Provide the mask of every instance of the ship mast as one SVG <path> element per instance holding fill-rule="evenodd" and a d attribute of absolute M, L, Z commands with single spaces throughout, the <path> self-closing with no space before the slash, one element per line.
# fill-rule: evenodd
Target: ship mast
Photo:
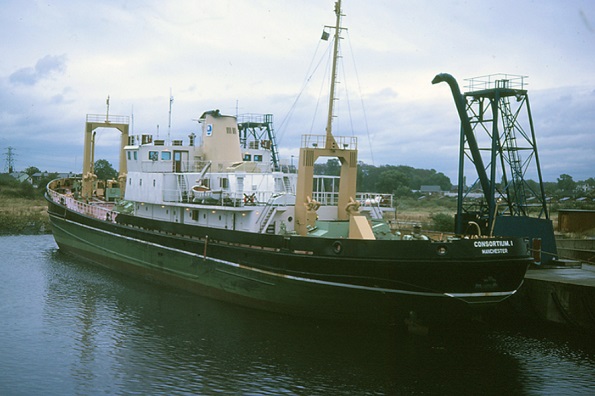
<path fill-rule="evenodd" d="M 332 132 L 333 111 L 335 96 L 336 72 L 341 26 L 341 1 L 337 0 L 335 4 L 336 26 L 325 26 L 325 28 L 335 29 L 334 46 L 327 126 L 325 135 L 303 135 L 300 151 L 296 189 L 295 220 L 295 231 L 300 235 L 305 236 L 312 230 L 316 228 L 317 210 L 322 205 L 313 198 L 314 165 L 317 159 L 323 157 L 337 158 L 341 164 L 339 188 L 336 204 L 337 208 L 336 220 L 348 222 L 348 239 L 375 239 L 373 231 L 365 216 L 361 215 L 358 210 L 359 205 L 354 199 L 356 195 L 357 167 L 357 141 L 356 137 L 334 136 Z M 328 34 L 325 30 L 322 39 L 328 39 Z M 320 147 L 324 141 L 324 147 Z"/>
<path fill-rule="evenodd" d="M 341 0 L 338 0 L 335 4 L 335 8 L 336 20 L 335 27 L 332 63 L 331 76 L 331 81 L 328 111 L 328 116 L 326 130 L 326 138 L 325 149 L 331 149 L 336 148 L 337 144 L 332 134 L 332 123 L 334 115 L 335 89 L 337 73 L 336 66 L 337 68 L 337 63 L 341 25 Z"/>

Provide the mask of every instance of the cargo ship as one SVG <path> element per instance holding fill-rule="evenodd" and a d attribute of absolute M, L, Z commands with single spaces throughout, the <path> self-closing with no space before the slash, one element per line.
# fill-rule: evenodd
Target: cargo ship
<path fill-rule="evenodd" d="M 514 294 L 522 284 L 527 267 L 532 261 L 527 239 L 520 237 L 459 235 L 434 240 L 417 229 L 408 233 L 397 232 L 386 214 L 394 209 L 393 195 L 358 192 L 356 187 L 358 159 L 357 138 L 334 135 L 332 127 L 335 77 L 341 19 L 340 0 L 335 5 L 334 46 L 327 128 L 324 135 L 303 135 L 296 167 L 280 166 L 270 115 L 239 120 L 214 109 L 200 115 L 198 131 L 184 140 L 159 140 L 150 135 L 132 136 L 129 130 L 129 116 L 87 115 L 82 177 L 52 180 L 47 186 L 46 197 L 53 234 L 60 250 L 115 270 L 171 285 L 212 298 L 244 306 L 291 315 L 376 323 L 401 323 L 415 316 L 427 322 L 448 320 L 492 307 Z M 98 180 L 93 168 L 95 132 L 97 128 L 115 128 L 121 132 L 119 176 L 116 180 Z M 332 178 L 315 175 L 314 164 L 320 158 L 337 158 L 341 165 L 340 176 Z"/>

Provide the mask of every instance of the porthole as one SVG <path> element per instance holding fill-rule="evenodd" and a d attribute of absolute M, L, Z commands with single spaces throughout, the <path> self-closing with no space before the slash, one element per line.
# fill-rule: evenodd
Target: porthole
<path fill-rule="evenodd" d="M 342 251 L 342 243 L 339 241 L 335 241 L 332 246 L 333 252 L 336 254 L 340 254 Z"/>

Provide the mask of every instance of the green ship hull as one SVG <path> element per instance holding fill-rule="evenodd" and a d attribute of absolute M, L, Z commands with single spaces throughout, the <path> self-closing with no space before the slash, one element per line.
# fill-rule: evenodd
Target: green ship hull
<path fill-rule="evenodd" d="M 521 238 L 510 239 L 505 242 L 515 246 L 505 258 L 490 260 L 480 258 L 481 247 L 474 246 L 474 241 L 458 241 L 452 245 L 427 241 L 405 241 L 401 244 L 390 241 L 357 241 L 356 251 L 366 248 L 376 252 L 376 256 L 353 257 L 345 252 L 351 251 L 350 241 L 342 241 L 343 250 L 339 253 L 333 252 L 333 241 L 309 237 L 280 238 L 264 235 L 254 242 L 261 246 L 236 243 L 245 236 L 230 230 L 211 230 L 210 238 L 199 229 L 195 231 L 176 224 L 159 224 L 141 221 L 142 227 L 102 221 L 77 213 L 49 200 L 49 212 L 55 239 L 60 249 L 108 268 L 177 287 L 208 297 L 249 307 L 285 314 L 320 318 L 379 323 L 400 323 L 413 312 L 429 322 L 453 321 L 493 306 L 513 294 L 520 286 L 530 260 L 525 242 Z M 439 258 L 436 252 L 442 245 L 461 257 Z M 305 242 L 315 249 L 307 252 L 300 249 Z"/>

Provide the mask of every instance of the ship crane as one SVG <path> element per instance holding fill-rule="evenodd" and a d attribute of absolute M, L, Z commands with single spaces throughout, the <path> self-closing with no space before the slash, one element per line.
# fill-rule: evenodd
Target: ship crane
<path fill-rule="evenodd" d="M 552 223 L 549 217 L 528 94 L 525 85 L 526 76 L 499 74 L 477 77 L 467 80 L 469 90 L 462 95 L 455 77 L 446 73 L 440 73 L 432 80 L 433 85 L 444 81 L 450 86 L 461 123 L 458 187 L 458 200 L 455 233 L 466 234 L 473 228 L 482 235 L 512 235 L 532 238 L 536 263 L 546 263 L 558 258 Z M 529 174 L 537 178 L 536 184 L 525 178 Z M 482 198 L 479 202 L 474 196 L 480 190 Z M 467 177 L 473 170 L 477 178 Z M 468 187 L 465 182 L 475 179 Z M 469 161 L 473 166 L 465 169 Z"/>

